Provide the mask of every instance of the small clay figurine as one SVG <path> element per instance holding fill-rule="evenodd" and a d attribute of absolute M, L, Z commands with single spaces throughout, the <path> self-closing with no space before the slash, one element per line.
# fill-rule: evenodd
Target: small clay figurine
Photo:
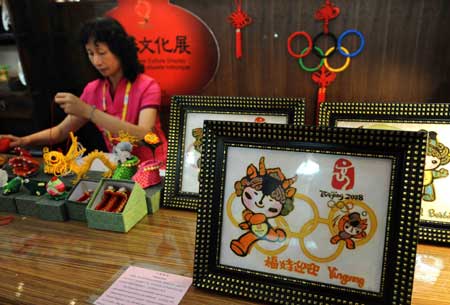
<path fill-rule="evenodd" d="M 65 199 L 66 195 L 67 195 L 66 188 L 64 184 L 58 177 L 54 176 L 55 177 L 52 177 L 50 181 L 47 183 L 46 188 L 47 191 L 50 196 L 50 198 L 54 200 L 58 200 Z"/>
<path fill-rule="evenodd" d="M 129 142 L 119 142 L 118 144 L 113 147 L 113 153 L 117 158 L 120 163 L 124 163 L 125 162 L 132 157 L 131 150 L 132 152 L 133 147 L 131 143 Z"/>
<path fill-rule="evenodd" d="M 6 171 L 1 169 L 0 170 L 0 187 L 2 187 L 7 184 L 8 180 L 8 175 Z"/>
<path fill-rule="evenodd" d="M 46 193 L 46 183 L 43 181 L 37 181 L 26 179 L 24 181 L 24 185 L 32 195 L 39 196 L 40 196 Z"/>
<path fill-rule="evenodd" d="M 82 203 L 86 203 L 91 197 L 93 193 L 93 190 L 89 189 L 83 193 L 77 200 L 76 198 L 76 201 Z"/>
<path fill-rule="evenodd" d="M 127 142 L 120 142 L 113 148 L 113 152 L 118 159 L 118 164 L 113 174 L 112 179 L 119 179 L 130 180 L 137 171 L 137 167 L 140 161 L 139 158 L 131 154 L 132 149 L 133 147 L 131 143 Z"/>
<path fill-rule="evenodd" d="M 38 172 L 40 166 L 39 162 L 32 157 L 29 151 L 26 150 L 19 147 L 17 147 L 13 150 L 20 155 L 19 156 L 10 158 L 8 162 L 11 167 L 14 174 L 23 177 L 27 177 L 32 175 Z"/>
<path fill-rule="evenodd" d="M 3 195 L 8 195 L 19 192 L 23 182 L 23 180 L 21 177 L 17 176 L 8 182 L 3 188 Z"/>
<path fill-rule="evenodd" d="M 116 192 L 113 186 L 108 186 L 105 191 L 101 201 L 94 209 L 107 212 L 120 213 L 124 208 L 128 200 L 128 197 L 130 193 L 128 189 L 124 187 L 120 187 Z"/>
<path fill-rule="evenodd" d="M 108 203 L 115 191 L 114 187 L 110 185 L 109 187 L 108 185 L 104 191 L 101 201 L 99 202 L 95 208 L 95 210 L 103 210 L 104 208 Z"/>

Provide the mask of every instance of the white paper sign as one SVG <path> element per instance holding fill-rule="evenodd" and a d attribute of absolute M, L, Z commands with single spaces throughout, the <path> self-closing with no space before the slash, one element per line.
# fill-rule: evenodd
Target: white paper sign
<path fill-rule="evenodd" d="M 157 271 L 138 267 L 130 266 L 95 302 L 96 305 L 151 305 L 174 305 L 178 304 L 192 283 L 192 278 Z"/>

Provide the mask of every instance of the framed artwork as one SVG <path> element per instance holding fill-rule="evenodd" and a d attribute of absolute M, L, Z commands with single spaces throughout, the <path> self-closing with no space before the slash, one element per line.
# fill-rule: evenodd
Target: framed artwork
<path fill-rule="evenodd" d="M 327 126 L 358 128 L 382 129 L 416 131 L 425 130 L 429 132 L 428 148 L 427 150 L 422 195 L 419 237 L 420 242 L 432 243 L 450 246 L 450 179 L 449 175 L 450 165 L 450 105 L 442 103 L 436 104 L 429 103 L 425 104 L 371 103 L 357 103 L 345 102 L 343 103 L 324 103 L 320 112 L 320 124 Z"/>
<path fill-rule="evenodd" d="M 202 201 L 198 209 L 194 272 L 194 286 L 266 303 L 293 305 L 300 304 L 351 304 L 355 305 L 406 304 L 410 302 L 415 262 L 421 195 L 427 136 L 426 132 L 414 132 L 296 126 L 234 122 L 206 121 L 200 193 Z"/>
<path fill-rule="evenodd" d="M 200 96 L 174 96 L 171 103 L 170 114 L 167 169 L 164 184 L 163 207 L 169 207 L 196 210 L 199 200 L 199 174 L 201 166 L 201 160 L 203 129 L 203 121 L 208 120 L 243 121 L 248 122 L 286 124 L 304 124 L 305 101 L 301 98 L 279 98 Z"/>

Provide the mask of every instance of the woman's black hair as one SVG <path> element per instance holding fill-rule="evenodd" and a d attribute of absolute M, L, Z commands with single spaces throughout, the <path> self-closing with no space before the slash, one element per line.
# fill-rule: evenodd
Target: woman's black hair
<path fill-rule="evenodd" d="M 144 71 L 143 65 L 139 61 L 137 55 L 138 50 L 134 37 L 128 35 L 120 23 L 114 19 L 109 17 L 98 17 L 83 24 L 80 34 L 80 39 L 83 46 L 85 46 L 92 38 L 95 43 L 101 42 L 107 44 L 111 52 L 119 58 L 124 76 L 129 81 L 134 82 L 138 75 Z"/>

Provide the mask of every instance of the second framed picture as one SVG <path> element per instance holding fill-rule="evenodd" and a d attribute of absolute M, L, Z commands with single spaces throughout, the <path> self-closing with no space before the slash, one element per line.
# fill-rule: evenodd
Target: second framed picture
<path fill-rule="evenodd" d="M 194 269 L 194 286 L 232 295 L 238 298 L 249 298 L 265 304 L 269 303 L 290 305 L 305 304 L 391 305 L 409 304 L 413 282 L 423 175 L 427 136 L 427 132 L 413 132 L 340 128 L 323 128 L 269 124 L 259 125 L 253 123 L 206 121 L 200 195 L 201 201 L 198 210 Z"/>
<path fill-rule="evenodd" d="M 423 130 L 428 132 L 428 138 L 422 196 L 420 219 L 419 241 L 434 243 L 450 246 L 450 178 L 449 174 L 450 166 L 450 105 L 442 103 L 410 103 L 406 104 L 400 103 L 383 103 L 327 102 L 322 105 L 320 113 L 320 124 L 326 126 L 372 129 L 415 131 Z"/>
<path fill-rule="evenodd" d="M 304 121 L 305 101 L 301 98 L 273 98 L 251 97 L 173 96 L 170 113 L 168 159 L 164 187 L 163 206 L 177 208 L 196 210 L 199 200 L 199 176 L 201 165 L 202 142 L 203 136 L 203 121 L 208 120 L 253 122 L 258 123 L 291 124 L 302 125 Z"/>

